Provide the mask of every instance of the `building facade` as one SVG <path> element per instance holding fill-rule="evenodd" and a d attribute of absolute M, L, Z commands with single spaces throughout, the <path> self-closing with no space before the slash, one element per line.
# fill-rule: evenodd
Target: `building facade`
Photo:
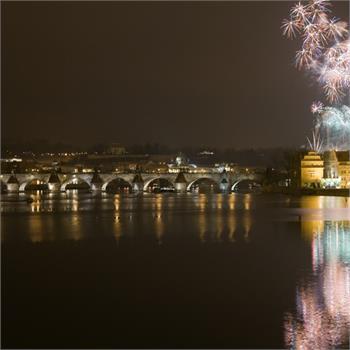
<path fill-rule="evenodd" d="M 319 156 L 316 152 L 310 151 L 302 158 L 301 163 L 301 187 L 303 188 L 307 187 L 308 188 L 320 188 L 324 173 L 324 162 L 320 155 Z"/>
<path fill-rule="evenodd" d="M 322 156 L 313 151 L 308 152 L 301 160 L 301 188 L 350 188 L 350 151 L 340 151 L 331 150 L 324 152 Z"/>

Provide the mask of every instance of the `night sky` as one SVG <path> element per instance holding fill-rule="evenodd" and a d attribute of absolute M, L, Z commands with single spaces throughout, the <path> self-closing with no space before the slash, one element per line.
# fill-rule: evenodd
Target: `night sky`
<path fill-rule="evenodd" d="M 282 19 L 288 16 L 290 2 L 210 2 L 196 3 L 76 2 L 2 3 L 2 140 L 29 140 L 41 138 L 79 145 L 88 145 L 100 142 L 119 142 L 125 145 L 156 142 L 170 146 L 250 147 L 298 146 L 305 143 L 305 136 L 309 134 L 313 118 L 309 111 L 311 102 L 322 94 L 309 77 L 293 68 L 293 55 L 299 44 L 282 38 L 280 27 Z M 348 2 L 334 2 L 334 14 L 348 21 Z"/>

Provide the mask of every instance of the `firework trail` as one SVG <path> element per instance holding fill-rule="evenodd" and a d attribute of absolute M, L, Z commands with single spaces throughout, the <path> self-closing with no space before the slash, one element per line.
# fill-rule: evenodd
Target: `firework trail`
<path fill-rule="evenodd" d="M 312 139 L 307 138 L 309 146 L 309 148 L 319 153 L 323 151 L 334 149 L 337 150 L 350 150 L 350 107 L 344 105 L 338 108 L 334 107 L 323 106 L 323 104 L 319 102 L 312 103 L 311 109 L 315 116 L 315 124 Z"/>
<path fill-rule="evenodd" d="M 318 153 L 321 153 L 322 151 L 323 144 L 323 140 L 321 140 L 318 130 L 317 129 L 313 131 L 311 141 L 307 136 L 307 139 L 309 146 L 310 149 Z"/>
<path fill-rule="evenodd" d="M 306 2 L 299 2 L 291 8 L 289 19 L 284 20 L 281 27 L 284 35 L 291 39 L 298 37 L 302 39 L 301 49 L 296 52 L 296 65 L 298 69 L 304 69 L 312 72 L 322 87 L 328 101 L 333 102 L 340 102 L 343 97 L 347 94 L 350 88 L 350 43 L 347 23 L 331 16 L 330 3 L 324 0 L 310 0 Z"/>

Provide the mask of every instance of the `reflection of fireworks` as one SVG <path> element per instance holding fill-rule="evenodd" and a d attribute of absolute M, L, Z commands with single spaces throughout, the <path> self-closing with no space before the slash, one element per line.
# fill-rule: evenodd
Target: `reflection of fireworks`
<path fill-rule="evenodd" d="M 335 18 L 330 17 L 329 2 L 324 0 L 309 0 L 305 5 L 300 2 L 291 8 L 290 18 L 283 21 L 282 26 L 283 34 L 290 38 L 294 38 L 299 35 L 302 39 L 302 47 L 296 54 L 296 66 L 300 69 L 306 69 L 311 71 L 316 75 L 317 79 L 321 84 L 328 100 L 332 102 L 337 102 L 343 97 L 350 87 L 350 42 L 347 38 L 348 34 L 347 23 Z"/>
<path fill-rule="evenodd" d="M 313 251 L 315 274 L 316 279 L 297 289 L 297 315 L 287 314 L 285 324 L 285 342 L 288 347 L 299 349 L 323 349 L 334 348 L 348 344 L 350 324 L 350 231 L 349 222 L 325 222 L 325 231 L 313 234 Z"/>

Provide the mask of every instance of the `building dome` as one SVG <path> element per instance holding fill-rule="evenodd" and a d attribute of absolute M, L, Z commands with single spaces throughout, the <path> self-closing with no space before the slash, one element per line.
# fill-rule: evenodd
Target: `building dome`
<path fill-rule="evenodd" d="M 176 157 L 175 161 L 177 166 L 183 166 L 188 165 L 188 160 L 186 156 L 181 152 L 176 156 Z"/>
<path fill-rule="evenodd" d="M 337 160 L 337 156 L 335 150 L 331 150 L 329 151 L 325 151 L 324 154 L 324 160 L 330 162 L 336 162 Z"/>

